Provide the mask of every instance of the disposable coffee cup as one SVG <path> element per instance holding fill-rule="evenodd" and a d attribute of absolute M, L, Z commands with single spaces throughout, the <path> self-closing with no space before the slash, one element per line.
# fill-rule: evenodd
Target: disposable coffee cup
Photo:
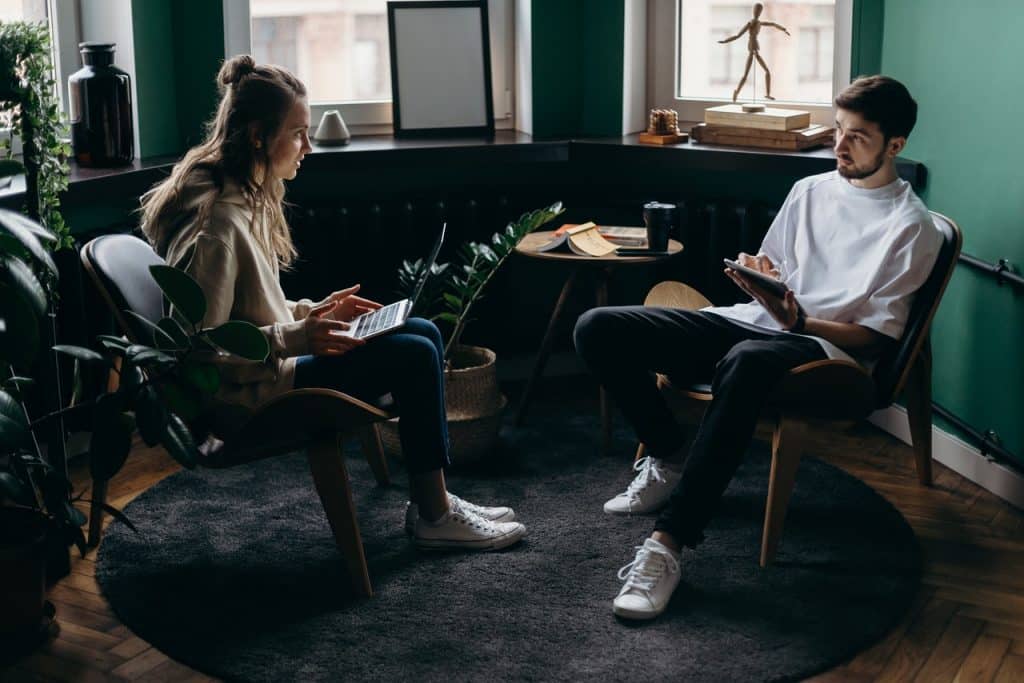
<path fill-rule="evenodd" d="M 643 206 L 643 219 L 647 230 L 648 248 L 653 251 L 667 251 L 670 235 L 675 223 L 676 205 L 658 202 L 649 202 Z"/>

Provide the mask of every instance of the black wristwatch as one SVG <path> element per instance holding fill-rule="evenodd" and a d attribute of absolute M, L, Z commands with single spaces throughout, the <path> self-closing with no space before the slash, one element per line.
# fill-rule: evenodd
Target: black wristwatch
<path fill-rule="evenodd" d="M 787 331 L 798 334 L 803 332 L 806 324 L 807 318 L 806 313 L 802 307 L 799 307 L 797 313 L 797 318 L 795 322 Z"/>

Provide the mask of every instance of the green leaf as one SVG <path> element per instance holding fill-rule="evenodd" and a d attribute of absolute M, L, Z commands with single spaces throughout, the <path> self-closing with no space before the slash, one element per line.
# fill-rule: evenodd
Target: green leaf
<path fill-rule="evenodd" d="M 94 480 L 106 481 L 113 477 L 122 467 L 131 448 L 131 423 L 122 412 L 122 400 L 117 394 L 105 394 L 97 400 L 94 415 L 92 437 L 89 450 L 91 474 Z"/>
<path fill-rule="evenodd" d="M 5 218 L 18 224 L 23 228 L 36 237 L 36 239 L 43 243 L 55 243 L 59 239 L 51 231 L 20 213 L 10 212 L 14 214 Z"/>
<path fill-rule="evenodd" d="M 220 384 L 220 376 L 217 368 L 212 364 L 192 361 L 185 364 L 183 371 L 183 376 L 190 384 L 200 392 L 207 395 L 214 395 L 219 388 Z"/>
<path fill-rule="evenodd" d="M 458 310 L 462 308 L 463 303 L 462 299 L 452 294 L 448 293 L 444 293 L 443 298 L 453 309 Z"/>
<path fill-rule="evenodd" d="M 161 443 L 168 419 L 168 411 L 163 401 L 152 386 L 145 386 L 140 393 L 135 405 L 136 420 L 140 435 L 147 446 L 154 446 Z"/>
<path fill-rule="evenodd" d="M 44 229 L 19 214 L 8 210 L 0 209 L 0 231 L 14 238 L 38 261 L 55 277 L 58 273 L 56 265 L 48 253 L 40 243 L 38 235 L 46 234 Z M 32 224 L 32 229 L 26 226 Z"/>
<path fill-rule="evenodd" d="M 27 428 L 27 424 L 24 411 L 22 407 L 15 398 L 5 391 L 0 391 L 0 414 L 22 426 Z"/>
<path fill-rule="evenodd" d="M 187 348 L 189 345 L 189 336 L 177 321 L 170 317 L 164 317 L 158 323 L 158 327 L 172 339 L 178 348 Z"/>
<path fill-rule="evenodd" d="M 107 364 L 107 358 L 92 349 L 73 345 L 56 345 L 52 347 L 54 351 L 68 355 L 80 360 L 87 362 Z"/>
<path fill-rule="evenodd" d="M 32 491 L 26 484 L 9 472 L 0 471 L 0 500 L 7 499 L 13 502 L 24 505 L 31 506 L 35 505 L 34 497 Z"/>
<path fill-rule="evenodd" d="M 177 363 L 177 359 L 161 350 L 142 345 L 134 344 L 127 348 L 125 353 L 126 357 L 129 361 L 140 365 L 152 363 L 155 364 L 164 364 L 168 365 Z"/>
<path fill-rule="evenodd" d="M 453 324 L 457 323 L 459 317 L 453 313 L 449 312 L 443 312 L 436 315 L 434 319 L 439 320 Z"/>
<path fill-rule="evenodd" d="M 20 393 L 30 388 L 35 384 L 35 380 L 29 377 L 18 376 L 14 376 L 3 381 L 2 385 L 6 390 Z"/>
<path fill-rule="evenodd" d="M 178 415 L 170 414 L 163 438 L 161 442 L 173 458 L 186 468 L 194 468 L 198 462 L 199 454 L 191 433 L 184 421 Z"/>
<path fill-rule="evenodd" d="M 23 424 L 10 418 L 5 415 L 0 415 L 0 451 L 5 452 L 11 452 L 28 446 L 31 442 L 29 429 Z"/>
<path fill-rule="evenodd" d="M 121 337 L 110 335 L 98 335 L 97 340 L 107 349 L 115 352 L 119 355 L 123 355 L 131 345 L 131 342 Z"/>
<path fill-rule="evenodd" d="M 269 343 L 263 332 L 257 327 L 245 321 L 229 321 L 217 327 L 205 331 L 204 333 L 214 344 L 228 352 L 247 359 L 261 362 L 266 359 L 270 351 Z"/>
<path fill-rule="evenodd" d="M 172 306 L 188 321 L 194 325 L 200 324 L 206 312 L 206 299 L 201 288 L 191 276 L 179 269 L 170 266 L 157 264 L 150 266 L 150 271 L 157 283 Z"/>
<path fill-rule="evenodd" d="M 33 310 L 36 316 L 41 317 L 45 314 L 48 308 L 48 303 L 46 291 L 29 266 L 20 260 L 11 256 L 0 256 L 0 277 L 26 300 Z"/>
<path fill-rule="evenodd" d="M 130 310 L 124 310 L 125 314 L 135 320 L 145 329 L 150 333 L 150 340 L 155 347 L 162 349 L 173 349 L 177 348 L 174 339 L 164 330 L 144 316 Z"/>
<path fill-rule="evenodd" d="M 5 328 L 0 334 L 0 359 L 21 366 L 30 366 L 38 350 L 40 333 L 39 322 L 30 305 L 16 292 L 7 285 L 0 284 L 0 317 L 5 323 Z"/>

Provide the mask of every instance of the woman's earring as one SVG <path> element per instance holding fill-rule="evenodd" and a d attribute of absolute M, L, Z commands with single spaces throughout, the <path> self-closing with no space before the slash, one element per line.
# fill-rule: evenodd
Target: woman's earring
<path fill-rule="evenodd" d="M 261 149 L 262 145 L 263 144 L 259 141 L 256 141 L 255 144 L 255 148 L 257 149 Z"/>

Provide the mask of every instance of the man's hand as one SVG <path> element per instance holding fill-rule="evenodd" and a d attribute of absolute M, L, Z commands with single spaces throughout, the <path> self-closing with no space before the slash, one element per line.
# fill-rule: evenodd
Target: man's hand
<path fill-rule="evenodd" d="M 725 273 L 741 288 L 765 308 L 780 325 L 784 329 L 788 330 L 797 324 L 801 307 L 791 290 L 786 291 L 785 296 L 781 298 L 759 287 L 755 281 L 746 277 L 742 273 L 726 267 Z M 740 252 L 736 260 L 740 264 L 778 279 L 780 274 L 768 257 L 762 254 L 755 256 Z"/>
<path fill-rule="evenodd" d="M 314 310 L 332 303 L 338 304 L 327 317 L 337 321 L 348 322 L 358 315 L 381 308 L 382 304 L 354 295 L 360 288 L 359 283 L 345 289 L 333 293 L 317 304 Z"/>
<path fill-rule="evenodd" d="M 357 347 L 365 344 L 365 340 L 356 339 L 339 333 L 349 328 L 349 323 L 330 318 L 340 304 L 336 301 L 329 301 L 312 309 L 304 321 L 308 345 L 311 354 L 318 356 L 326 356 L 341 355 Z"/>

